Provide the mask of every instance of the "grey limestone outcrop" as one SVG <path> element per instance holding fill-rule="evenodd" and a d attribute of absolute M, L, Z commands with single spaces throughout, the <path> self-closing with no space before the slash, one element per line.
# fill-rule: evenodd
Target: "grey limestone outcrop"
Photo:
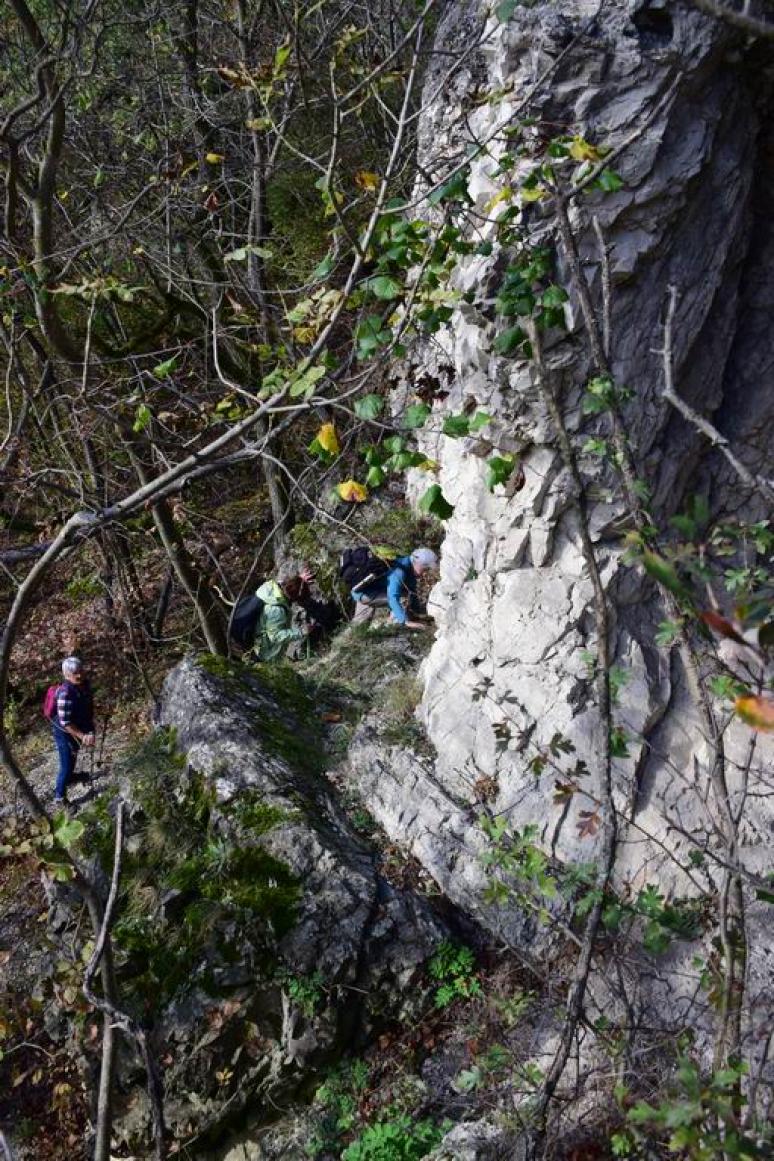
<path fill-rule="evenodd" d="M 638 474 L 648 487 L 655 519 L 662 528 L 696 493 L 706 498 L 714 519 L 771 519 L 764 497 L 741 482 L 719 451 L 664 400 L 663 323 L 669 286 L 679 294 L 673 336 L 677 393 L 721 430 L 752 473 L 772 476 L 774 223 L 770 210 L 774 171 L 771 56 L 687 4 L 574 1 L 517 8 L 504 24 L 478 4 L 451 4 L 438 35 L 447 46 L 473 45 L 476 21 L 484 34 L 450 87 L 438 92 L 431 74 L 420 136 L 421 192 L 470 141 L 491 141 L 527 116 L 611 148 L 623 188 L 576 199 L 570 213 L 583 267 L 601 318 L 603 262 L 591 219 L 596 216 L 610 257 L 610 370 L 630 390 L 623 414 Z M 424 695 L 419 712 L 437 756 L 431 763 L 384 753 L 364 726 L 351 753 L 353 770 L 390 837 L 407 845 L 444 889 L 499 936 L 524 946 L 533 932 L 521 913 L 487 904 L 481 858 L 482 784 L 489 813 L 536 829 L 537 841 L 561 863 L 594 861 L 602 832 L 584 834 L 578 824 L 601 795 L 598 755 L 603 747 L 590 667 L 596 641 L 591 586 L 581 550 L 576 497 L 529 360 L 497 356 L 495 295 L 509 256 L 498 240 L 490 201 L 502 187 L 493 146 L 470 160 L 468 186 L 476 241 L 491 241 L 491 253 L 462 255 L 451 279 L 454 289 L 471 293 L 439 331 L 412 351 L 394 394 L 398 412 L 420 384 L 435 401 L 420 445 L 440 466 L 438 480 L 454 512 L 445 524 L 440 580 L 429 599 L 438 631 L 423 669 Z M 627 739 L 627 753 L 614 761 L 614 795 L 620 824 L 614 884 L 629 897 L 651 882 L 669 899 L 714 893 L 723 875 L 717 804 L 710 786 L 710 751 L 678 651 L 655 644 L 657 628 L 668 617 L 654 583 L 626 557 L 625 532 L 632 527 L 613 473 L 590 456 L 583 456 L 591 530 L 611 611 L 615 664 L 623 679 L 613 713 Z M 735 857 L 752 874 L 770 865 L 774 801 L 769 789 L 773 744 L 722 712 L 730 807 L 740 820 Z M 576 295 L 571 289 L 566 331 L 546 335 L 545 361 L 571 437 L 579 449 L 605 425 L 582 412 L 582 393 L 594 369 Z M 679 1020 L 691 1006 L 696 984 L 691 943 L 673 950 L 669 971 L 641 971 L 636 989 L 642 1003 Z M 773 948 L 763 933 L 766 906 L 748 891 L 750 1032 L 763 1010 Z M 486 411 L 493 419 L 475 438 L 454 439 L 439 433 L 445 415 Z M 494 453 L 518 455 L 524 476 L 488 491 L 486 458 Z M 554 783 L 582 761 L 584 794 L 554 804 Z M 521 221 L 534 224 L 534 240 L 556 245 L 549 210 L 528 206 Z M 537 776 L 533 762 L 557 737 L 573 748 Z M 557 281 L 570 288 L 570 271 L 559 247 Z M 428 486 L 417 472 L 415 496 Z"/>

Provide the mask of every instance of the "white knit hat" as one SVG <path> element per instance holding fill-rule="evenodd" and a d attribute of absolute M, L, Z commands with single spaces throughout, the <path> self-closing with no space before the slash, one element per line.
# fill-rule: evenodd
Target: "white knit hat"
<path fill-rule="evenodd" d="M 437 555 L 432 549 L 425 547 L 417 547 L 411 554 L 412 563 L 420 565 L 426 568 L 436 568 L 438 564 L 438 559 Z"/>

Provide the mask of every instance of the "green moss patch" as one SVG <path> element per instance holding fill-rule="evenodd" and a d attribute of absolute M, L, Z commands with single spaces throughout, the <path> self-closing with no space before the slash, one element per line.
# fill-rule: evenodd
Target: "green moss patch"
<path fill-rule="evenodd" d="M 205 987 L 214 967 L 234 961 L 234 953 L 270 963 L 276 941 L 293 925 L 300 886 L 286 865 L 263 849 L 259 838 L 288 818 L 284 811 L 263 802 L 253 789 L 236 796 L 223 812 L 217 807 L 213 785 L 201 775 L 187 772 L 171 731 L 158 731 L 142 743 L 126 762 L 123 771 L 132 781 L 131 811 L 127 824 L 119 906 L 113 933 L 121 989 L 144 1012 L 151 1011 L 197 981 Z M 106 796 L 80 816 L 85 825 L 83 852 L 97 856 L 107 874 L 111 873 L 115 827 Z"/>

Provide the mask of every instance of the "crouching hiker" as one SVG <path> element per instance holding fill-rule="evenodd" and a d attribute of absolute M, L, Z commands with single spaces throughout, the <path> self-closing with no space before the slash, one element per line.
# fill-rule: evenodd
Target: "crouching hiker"
<path fill-rule="evenodd" d="M 283 657 L 291 644 L 308 636 L 312 627 L 309 622 L 300 628 L 292 624 L 292 603 L 298 603 L 313 575 L 311 570 L 304 568 L 299 573 L 288 577 L 281 582 L 269 579 L 257 590 L 256 595 L 262 606 L 257 626 L 254 649 L 257 659 L 262 662 L 275 661 Z"/>
<path fill-rule="evenodd" d="M 365 569 L 365 576 L 352 586 L 351 594 L 355 602 L 353 623 L 362 625 L 371 622 L 376 608 L 387 606 L 390 610 L 392 622 L 413 630 L 427 628 L 426 623 L 414 619 L 422 613 L 417 595 L 417 579 L 424 574 L 437 568 L 438 560 L 436 553 L 427 547 L 418 547 L 408 556 L 399 556 L 388 562 L 372 556 L 359 567 Z M 346 565 L 342 565 L 342 574 L 346 578 Z M 356 549 L 352 553 L 365 552 L 369 550 Z"/>
<path fill-rule="evenodd" d="M 79 657 L 68 657 L 62 663 L 63 683 L 56 687 L 52 687 L 46 695 L 47 701 L 51 700 L 53 705 L 46 715 L 51 720 L 53 735 L 58 754 L 59 767 L 55 791 L 55 803 L 62 804 L 66 802 L 66 792 L 68 784 L 75 780 L 75 768 L 81 746 L 94 746 L 93 698 L 91 688 Z"/>

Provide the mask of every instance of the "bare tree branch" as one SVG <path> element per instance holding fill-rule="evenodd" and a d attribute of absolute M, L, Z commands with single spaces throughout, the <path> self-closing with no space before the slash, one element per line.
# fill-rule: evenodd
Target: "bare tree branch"
<path fill-rule="evenodd" d="M 664 331 L 663 364 L 664 368 L 664 387 L 662 395 L 693 427 L 704 435 L 713 446 L 717 447 L 738 476 L 751 490 L 760 492 L 770 504 L 774 504 L 774 483 L 761 476 L 755 475 L 742 463 L 731 449 L 728 439 L 724 436 L 705 418 L 677 394 L 674 383 L 673 332 L 675 316 L 679 300 L 679 292 L 673 284 L 668 287 L 667 306 Z"/>

